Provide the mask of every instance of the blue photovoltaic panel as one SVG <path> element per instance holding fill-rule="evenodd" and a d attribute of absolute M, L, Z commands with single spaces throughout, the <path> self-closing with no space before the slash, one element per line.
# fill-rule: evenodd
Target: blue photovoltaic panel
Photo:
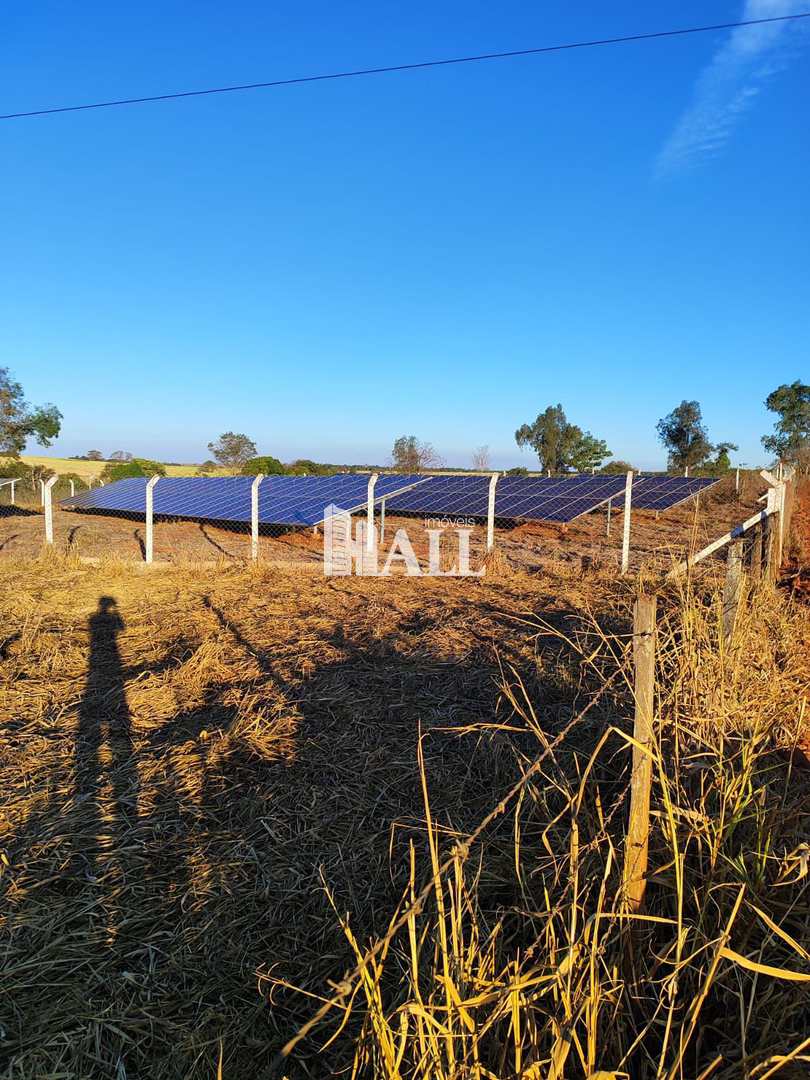
<path fill-rule="evenodd" d="M 350 511 L 366 506 L 369 476 L 360 474 L 341 474 L 327 477 L 268 477 L 261 485 L 259 493 L 259 518 L 261 522 L 289 525 L 313 525 L 323 521 L 325 508 L 331 504 Z M 377 480 L 374 492 L 375 501 L 423 481 L 423 477 L 412 475 L 380 475 Z"/>
<path fill-rule="evenodd" d="M 313 525 L 323 521 L 325 507 L 334 504 L 345 510 L 353 510 L 366 505 L 369 476 L 360 474 L 340 474 L 326 477 L 276 476 L 263 478 L 259 488 L 259 523 L 296 526 Z M 154 489 L 154 514 L 164 516 L 247 523 L 251 521 L 251 489 L 254 478 L 249 476 L 190 478 L 169 477 L 160 479 Z M 64 500 L 60 504 L 63 508 L 144 514 L 146 478 L 128 478 Z M 380 476 L 375 487 L 375 500 L 423 481 L 421 476 Z"/>
<path fill-rule="evenodd" d="M 625 475 L 576 475 L 568 477 L 535 478 L 531 477 L 504 477 L 497 482 L 495 516 L 507 518 L 568 523 L 624 492 L 626 481 Z"/>
<path fill-rule="evenodd" d="M 637 509 L 667 510 L 696 495 L 719 482 L 716 478 L 657 476 L 643 476 L 634 479 L 632 494 L 632 508 Z"/>
<path fill-rule="evenodd" d="M 594 476 L 589 474 L 566 477 L 529 477 L 507 476 L 499 478 L 496 488 L 495 517 L 507 519 L 569 522 L 622 493 L 626 483 L 626 475 Z M 386 501 L 390 510 L 444 516 L 486 517 L 490 478 L 486 476 L 431 476 L 424 484 Z"/>
<path fill-rule="evenodd" d="M 147 479 L 142 477 L 124 479 L 112 484 L 94 488 L 75 496 L 61 500 L 60 506 L 67 509 L 82 509 L 145 513 L 145 491 Z"/>
<path fill-rule="evenodd" d="M 487 512 L 490 478 L 486 476 L 462 476 L 444 475 L 424 478 L 424 482 L 403 493 L 387 499 L 386 506 L 393 513 L 398 511 L 418 513 L 434 516 L 463 516 L 486 517 Z"/>
<path fill-rule="evenodd" d="M 627 477 L 622 474 L 606 476 L 532 477 L 502 476 L 497 482 L 495 514 L 500 519 L 569 522 L 608 501 L 622 498 Z M 352 512 L 366 505 L 368 474 L 339 474 L 325 477 L 281 476 L 265 477 L 259 488 L 259 522 L 296 527 L 321 523 L 325 508 L 331 504 Z M 490 478 L 486 476 L 457 476 L 379 475 L 375 488 L 375 503 L 385 497 L 388 510 L 438 516 L 486 518 Z M 154 513 L 161 516 L 249 523 L 252 476 L 161 478 L 154 489 Z M 648 476 L 633 480 L 632 508 L 666 510 L 718 482 L 711 478 Z M 144 514 L 146 478 L 128 478 L 61 501 L 63 508 Z"/>

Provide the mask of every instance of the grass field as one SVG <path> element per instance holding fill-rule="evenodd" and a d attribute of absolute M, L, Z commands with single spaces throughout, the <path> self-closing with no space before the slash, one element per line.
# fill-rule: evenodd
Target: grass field
<path fill-rule="evenodd" d="M 42 455 L 22 455 L 21 460 L 28 465 L 44 467 L 60 475 L 72 473 L 82 477 L 95 478 L 99 476 L 108 463 L 107 461 L 93 461 L 79 460 Z M 195 464 L 186 465 L 165 465 L 167 476 L 195 476 L 199 466 Z M 223 476 L 226 471 L 222 470 Z"/>
<path fill-rule="evenodd" d="M 539 572 L 506 571 L 481 579 L 325 579 L 320 572 L 232 566 L 144 574 L 115 559 L 83 567 L 76 557 L 0 558 L 0 925 L 4 993 L 0 998 L 0 1077 L 306 1080 L 341 1075 L 390 1080 L 594 1080 L 595 1076 L 799 1080 L 810 1060 L 806 1004 L 810 965 L 808 702 L 810 694 L 810 612 L 795 584 L 810 555 L 799 539 L 782 587 L 756 589 L 730 643 L 720 641 L 720 567 L 711 566 L 686 589 L 661 593 L 650 877 L 643 921 L 628 918 L 621 885 L 633 714 L 628 612 L 639 583 L 549 557 Z"/>

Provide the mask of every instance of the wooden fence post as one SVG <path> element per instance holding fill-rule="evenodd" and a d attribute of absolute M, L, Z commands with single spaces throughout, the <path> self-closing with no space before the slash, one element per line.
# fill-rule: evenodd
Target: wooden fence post
<path fill-rule="evenodd" d="M 743 542 L 739 540 L 729 544 L 727 551 L 726 574 L 723 596 L 722 634 L 725 642 L 729 643 L 732 638 L 742 593 Z"/>
<path fill-rule="evenodd" d="M 771 580 L 773 575 L 772 542 L 773 538 L 772 517 L 768 516 L 762 523 L 762 578 L 767 581 Z"/>
<path fill-rule="evenodd" d="M 792 520 L 795 491 L 795 481 L 792 475 L 785 481 L 785 485 L 782 514 L 784 519 L 783 526 L 783 533 L 784 543 L 789 554 L 791 547 L 791 538 Z"/>
<path fill-rule="evenodd" d="M 630 911 L 638 911 L 642 905 L 645 891 L 648 850 L 650 796 L 651 792 L 655 667 L 656 597 L 638 597 L 634 605 L 633 622 L 634 688 L 635 707 L 634 738 L 638 745 L 633 748 L 630 813 L 625 848 L 623 880 L 626 902 Z"/>
<path fill-rule="evenodd" d="M 763 526 L 759 525 L 753 531 L 750 544 L 749 563 L 750 574 L 752 581 L 758 581 L 762 575 L 763 547 Z"/>

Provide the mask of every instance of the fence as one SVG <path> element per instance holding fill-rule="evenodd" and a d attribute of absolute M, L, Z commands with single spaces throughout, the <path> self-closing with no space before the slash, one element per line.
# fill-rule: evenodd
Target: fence
<path fill-rule="evenodd" d="M 266 479 L 245 477 L 227 505 L 202 507 L 199 519 L 165 512 L 172 500 L 161 496 L 162 477 L 150 481 L 145 494 L 141 480 L 141 511 L 91 509 L 87 514 L 69 514 L 58 509 L 60 500 L 78 493 L 78 481 L 59 477 L 33 483 L 28 480 L 0 482 L 0 503 L 17 504 L 19 513 L 41 515 L 25 524 L 26 554 L 35 554 L 42 542 L 89 559 L 110 555 L 152 563 L 176 560 L 204 563 L 224 560 L 289 562 L 320 561 L 325 555 L 322 523 L 295 526 L 269 524 L 260 520 L 259 493 Z M 669 559 L 664 544 L 657 545 L 652 514 L 635 515 L 637 476 L 630 471 L 611 497 L 573 524 L 572 532 L 583 547 L 582 566 L 613 566 L 623 575 L 642 563 L 666 567 Z M 553 547 L 562 548 L 567 542 L 569 524 L 559 522 L 551 535 L 541 522 L 529 522 L 529 542 L 516 521 L 496 516 L 496 498 L 502 478 L 496 473 L 489 475 L 484 498 L 476 497 L 473 515 L 462 522 L 455 514 L 438 522 L 468 532 L 468 542 L 478 567 L 496 546 L 523 566 L 535 565 Z M 386 497 L 380 497 L 376 474 L 362 481 L 368 487 L 351 511 L 364 528 L 367 546 L 376 537 L 380 548 L 405 526 L 422 565 L 431 559 L 437 524 L 431 517 L 396 510 L 392 516 Z M 682 564 L 686 569 L 744 535 L 781 509 L 778 520 L 783 523 L 790 513 L 785 494 L 779 496 L 778 481 L 771 477 L 768 506 Z M 543 539 L 543 550 L 531 543 L 531 529 L 536 524 Z M 22 550 L 23 539 L 9 545 L 0 536 L 0 545 L 10 553 Z M 739 495 L 740 479 L 738 474 L 730 478 Z M 190 485 L 201 483 L 195 478 L 177 478 Z M 611 532 L 618 512 L 621 516 L 620 528 Z M 728 516 L 715 523 L 725 528 Z"/>
<path fill-rule="evenodd" d="M 633 692 L 635 704 L 630 812 L 624 857 L 623 878 L 626 903 L 630 911 L 637 912 L 642 906 L 645 894 L 655 731 L 654 716 L 657 615 L 658 596 L 643 595 L 636 598 L 633 610 Z M 761 474 L 768 484 L 764 508 L 672 569 L 666 578 L 673 582 L 713 554 L 725 548 L 727 553 L 720 632 L 723 640 L 730 643 L 745 597 L 744 579 L 747 573 L 752 584 L 774 581 L 782 562 L 785 545 L 789 538 L 795 494 L 795 474 L 780 469 L 779 477 L 763 469 Z"/>

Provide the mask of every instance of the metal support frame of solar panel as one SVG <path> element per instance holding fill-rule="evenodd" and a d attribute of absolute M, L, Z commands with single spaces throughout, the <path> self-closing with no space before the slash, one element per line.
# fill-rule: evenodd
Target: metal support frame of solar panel
<path fill-rule="evenodd" d="M 299 527 L 322 524 L 326 507 L 332 503 L 351 513 L 367 506 L 369 476 L 361 474 L 337 474 L 326 477 L 275 476 L 262 478 L 259 488 L 259 524 Z M 154 487 L 153 508 L 155 516 L 249 524 L 251 518 L 251 489 L 255 478 L 248 476 L 204 478 L 161 478 Z M 64 500 L 59 504 L 66 509 L 145 514 L 146 477 L 124 479 Z M 425 480 L 420 476 L 379 476 L 374 493 L 375 505 L 391 492 L 399 492 Z"/>
<path fill-rule="evenodd" d="M 634 482 L 632 496 L 633 509 L 655 510 L 659 511 L 671 509 L 696 496 L 720 482 L 718 478 L 690 477 L 676 477 L 660 475 L 640 477 Z"/>
<path fill-rule="evenodd" d="M 498 479 L 495 494 L 495 518 L 503 520 L 532 520 L 568 523 L 623 494 L 627 478 L 622 474 L 605 476 L 582 475 L 567 477 L 525 477 L 505 476 Z M 426 485 L 386 501 L 390 512 L 408 512 L 442 516 L 486 518 L 490 476 L 430 476 Z"/>

